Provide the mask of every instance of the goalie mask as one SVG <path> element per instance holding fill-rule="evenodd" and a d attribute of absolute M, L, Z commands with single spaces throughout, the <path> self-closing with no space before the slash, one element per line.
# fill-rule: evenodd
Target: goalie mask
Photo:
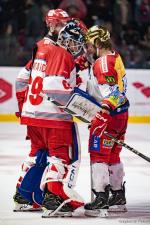
<path fill-rule="evenodd" d="M 80 28 L 75 21 L 71 21 L 67 23 L 67 25 L 60 30 L 58 37 L 58 42 L 57 40 L 58 45 L 59 45 L 67 49 L 71 54 L 75 56 L 79 54 L 82 51 L 84 43 L 84 34 L 83 34 L 81 29 Z"/>
<path fill-rule="evenodd" d="M 60 30 L 70 19 L 69 15 L 64 10 L 60 9 L 52 9 L 54 10 L 49 10 L 45 18 L 45 21 L 48 29 L 51 34 L 58 34 Z"/>
<path fill-rule="evenodd" d="M 105 45 L 103 44 L 107 42 L 110 40 L 110 34 L 109 32 L 105 27 L 96 25 L 94 26 L 93 26 L 87 31 L 86 36 L 86 42 L 89 43 L 90 43 L 96 47 L 96 48 L 99 47 L 100 43 L 101 44 Z"/>

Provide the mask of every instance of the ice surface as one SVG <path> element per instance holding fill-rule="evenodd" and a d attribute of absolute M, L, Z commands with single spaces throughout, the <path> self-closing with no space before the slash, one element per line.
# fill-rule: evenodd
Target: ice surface
<path fill-rule="evenodd" d="M 60 225 L 93 225 L 108 224 L 112 225 L 123 224 L 150 224 L 150 163 L 124 148 L 121 155 L 125 168 L 126 192 L 128 213 L 111 213 L 108 218 L 89 218 L 84 216 L 84 212 L 82 208 L 75 212 L 73 218 L 53 218 L 43 219 L 40 212 L 30 212 L 18 213 L 13 212 L 13 201 L 12 197 L 15 192 L 15 186 L 19 173 L 21 164 L 29 150 L 30 142 L 25 140 L 26 130 L 25 126 L 22 126 L 17 123 L 0 123 L 0 178 L 1 182 L 0 189 L 0 225 L 53 225 L 51 224 Z M 85 200 L 87 203 L 90 199 L 90 175 L 89 158 L 87 150 L 88 134 L 87 126 L 80 123 L 79 127 L 81 139 L 82 151 L 82 160 L 76 189 Z M 146 155 L 150 157 L 150 125 L 144 124 L 129 124 L 126 139 L 126 143 Z"/>

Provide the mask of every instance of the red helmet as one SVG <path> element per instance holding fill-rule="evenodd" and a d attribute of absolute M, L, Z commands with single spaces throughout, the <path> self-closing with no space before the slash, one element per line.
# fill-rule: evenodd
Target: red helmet
<path fill-rule="evenodd" d="M 70 18 L 68 14 L 64 10 L 60 9 L 51 9 L 53 10 L 49 10 L 45 18 L 46 25 L 49 26 L 50 23 L 56 23 L 61 21 L 62 22 L 68 22 L 66 21 L 70 20 Z"/>

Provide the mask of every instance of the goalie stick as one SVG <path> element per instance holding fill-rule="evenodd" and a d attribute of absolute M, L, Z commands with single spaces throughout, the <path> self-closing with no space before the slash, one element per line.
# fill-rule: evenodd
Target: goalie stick
<path fill-rule="evenodd" d="M 73 106 L 73 109 L 72 106 L 71 101 L 75 99 L 76 104 L 78 100 L 77 98 L 76 100 L 76 95 L 79 96 L 80 96 L 81 93 L 81 98 L 83 97 L 87 98 L 87 101 L 90 100 L 89 104 L 90 103 L 91 105 L 91 100 L 95 105 L 96 103 L 96 109 L 95 107 L 94 111 L 97 110 L 97 112 L 100 111 L 101 107 L 97 103 L 95 100 L 93 102 L 93 98 L 90 97 L 83 91 L 80 92 L 78 89 L 76 89 L 77 93 L 73 94 L 73 95 L 65 106 L 64 106 L 53 99 L 52 100 L 49 96 L 48 99 L 48 100 L 62 109 L 66 112 L 77 118 L 83 122 L 90 124 L 92 116 L 91 118 L 89 115 L 88 119 L 86 116 L 86 118 L 84 117 L 85 113 L 80 112 L 79 114 L 77 109 L 77 112 L 76 110 Z M 112 141 L 113 141 L 129 150 L 137 155 L 142 158 L 149 162 L 150 162 L 150 158 L 141 153 L 132 147 L 131 147 L 122 141 L 118 140 L 118 139 L 111 135 L 107 132 L 105 132 L 105 135 L 112 139 Z M 91 190 L 91 201 L 95 200 L 94 199 L 94 194 L 92 190 L 93 185 L 92 176 L 92 166 L 90 162 L 90 168 Z M 85 111 L 87 114 L 88 108 L 87 106 L 86 110 L 83 110 L 85 105 L 83 103 L 83 108 L 82 106 L 81 108 L 79 103 L 78 105 L 81 110 L 81 111 Z M 75 109 L 76 112 L 72 111 Z M 75 104 L 73 103 L 73 105 L 77 105 Z M 70 106 L 71 104 L 71 108 L 70 110 Z M 91 109 L 90 107 L 89 112 Z"/>
<path fill-rule="evenodd" d="M 78 88 L 74 88 L 74 92 L 71 96 L 66 105 L 61 104 L 61 103 L 54 99 L 50 97 L 46 96 L 46 94 L 42 93 L 39 94 L 43 97 L 46 97 L 48 101 L 52 102 L 55 105 L 62 109 L 66 112 L 77 118 L 83 122 L 86 123 L 90 123 L 91 121 L 94 117 L 97 112 L 101 110 L 101 107 L 99 103 L 90 95 L 86 92 Z"/>
<path fill-rule="evenodd" d="M 66 112 L 72 115 L 77 118 L 83 122 L 88 123 L 90 124 L 92 116 L 93 116 L 93 111 L 91 116 L 90 112 L 93 110 L 96 112 L 97 109 L 97 113 L 101 109 L 99 104 L 96 102 L 94 98 L 93 98 L 85 92 L 77 88 L 76 88 L 74 93 L 66 105 L 64 106 L 49 97 L 48 98 L 49 101 L 61 108 Z M 149 162 L 150 162 L 150 158 L 127 144 L 124 142 L 119 140 L 112 135 L 107 132 L 105 132 L 105 135 L 112 139 L 112 141 L 113 141 L 129 150 L 145 160 Z M 80 107 L 80 103 L 78 108 L 79 109 L 79 113 L 78 114 L 78 109 L 76 112 L 72 111 L 75 109 L 76 111 L 76 108 L 72 107 L 72 104 L 74 107 L 74 100 L 76 104 L 80 97 L 81 97 L 82 101 L 84 99 L 86 99 L 87 103 L 84 105 Z M 88 104 L 91 104 L 92 102 L 92 108 L 88 109 Z M 88 116 L 85 117 L 85 114 L 88 114 L 89 112 L 90 116 L 86 117 Z M 96 107 L 94 109 L 93 107 L 94 103 Z M 78 97 L 77 99 L 75 98 Z M 82 112 L 83 110 L 83 114 Z M 72 103 L 73 101 L 73 104 Z"/>
<path fill-rule="evenodd" d="M 69 109 L 65 106 L 64 106 L 58 102 L 54 100 L 49 97 L 48 98 L 49 102 L 50 101 L 55 105 L 62 109 L 66 112 L 70 114 L 83 122 L 88 123 L 89 123 L 89 121 L 82 117 L 77 114 L 71 110 Z"/>

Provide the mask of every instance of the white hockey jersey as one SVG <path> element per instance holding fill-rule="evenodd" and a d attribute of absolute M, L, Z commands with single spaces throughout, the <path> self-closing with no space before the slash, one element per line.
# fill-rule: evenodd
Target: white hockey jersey
<path fill-rule="evenodd" d="M 64 105 L 68 100 L 71 94 L 73 89 L 76 85 L 76 73 L 73 56 L 63 48 L 57 46 L 53 43 L 51 39 L 46 37 L 37 43 L 37 49 L 33 63 L 30 61 L 20 72 L 16 80 L 16 94 L 18 101 L 18 103 L 22 102 L 23 104 L 21 115 L 21 124 L 24 124 L 33 126 L 46 127 L 50 128 L 52 127 L 56 128 L 59 127 L 68 128 L 73 121 L 72 116 L 66 113 L 53 104 L 48 98 L 49 97 L 59 102 Z"/>

